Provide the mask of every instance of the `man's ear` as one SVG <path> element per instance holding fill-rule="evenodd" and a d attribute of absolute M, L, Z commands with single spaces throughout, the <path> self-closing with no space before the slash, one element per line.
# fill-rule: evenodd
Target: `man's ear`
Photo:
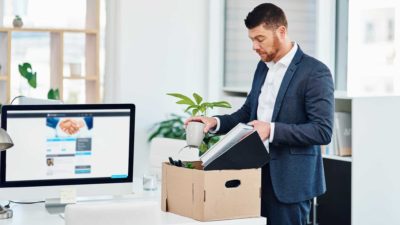
<path fill-rule="evenodd" d="M 287 33 L 287 28 L 284 26 L 279 26 L 276 30 L 276 34 L 279 38 L 279 39 L 283 40 L 286 39 Z"/>

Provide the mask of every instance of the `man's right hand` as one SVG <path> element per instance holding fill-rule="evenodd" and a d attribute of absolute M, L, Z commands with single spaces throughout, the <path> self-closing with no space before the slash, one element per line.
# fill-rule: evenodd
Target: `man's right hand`
<path fill-rule="evenodd" d="M 216 127 L 217 125 L 217 119 L 213 117 L 207 117 L 197 116 L 195 117 L 191 117 L 186 120 L 184 124 L 185 124 L 186 127 L 188 123 L 192 121 L 194 121 L 201 122 L 205 124 L 204 133 L 206 133 L 211 129 Z"/>

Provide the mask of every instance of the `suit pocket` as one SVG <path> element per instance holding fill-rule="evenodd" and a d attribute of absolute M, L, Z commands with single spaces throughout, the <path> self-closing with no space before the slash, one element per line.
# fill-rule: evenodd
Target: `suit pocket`
<path fill-rule="evenodd" d="M 298 147 L 294 148 L 290 148 L 290 152 L 291 154 L 300 155 L 317 155 L 317 148 L 313 147 Z"/>

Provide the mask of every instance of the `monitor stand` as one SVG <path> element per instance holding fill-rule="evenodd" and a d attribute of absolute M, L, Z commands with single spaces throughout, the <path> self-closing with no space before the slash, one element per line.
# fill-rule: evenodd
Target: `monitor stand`
<path fill-rule="evenodd" d="M 47 211 L 51 214 L 57 214 L 64 213 L 65 209 L 65 208 L 68 203 L 61 203 L 61 199 L 59 198 L 50 198 L 45 200 L 45 207 Z"/>

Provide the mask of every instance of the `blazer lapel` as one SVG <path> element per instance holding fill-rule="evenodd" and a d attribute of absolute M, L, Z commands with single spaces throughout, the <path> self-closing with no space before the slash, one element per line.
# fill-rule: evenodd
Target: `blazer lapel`
<path fill-rule="evenodd" d="M 269 69 L 268 68 L 264 62 L 264 66 L 260 73 L 261 73 L 260 76 L 259 83 L 258 81 L 255 88 L 255 92 L 256 94 L 254 96 L 255 107 L 253 107 L 252 113 L 250 119 L 250 121 L 257 119 L 257 115 L 258 103 L 259 96 L 261 93 L 261 89 L 263 84 L 264 84 L 266 77 L 267 74 Z"/>
<path fill-rule="evenodd" d="M 300 48 L 299 46 L 298 49 L 284 76 L 276 99 L 273 113 L 271 121 L 275 122 L 281 108 L 282 102 L 284 98 L 285 94 L 290 83 L 298 66 L 297 66 L 300 62 L 303 55 L 304 54 Z"/>

